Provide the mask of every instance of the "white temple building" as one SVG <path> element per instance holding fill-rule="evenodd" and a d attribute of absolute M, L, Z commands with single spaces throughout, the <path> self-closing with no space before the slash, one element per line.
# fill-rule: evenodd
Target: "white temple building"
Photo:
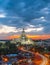
<path fill-rule="evenodd" d="M 24 28 L 21 34 L 20 38 L 16 39 L 16 38 L 12 40 L 11 39 L 11 43 L 17 43 L 15 44 L 20 43 L 22 44 L 20 45 L 35 45 L 35 44 L 31 39 L 26 36 Z"/>

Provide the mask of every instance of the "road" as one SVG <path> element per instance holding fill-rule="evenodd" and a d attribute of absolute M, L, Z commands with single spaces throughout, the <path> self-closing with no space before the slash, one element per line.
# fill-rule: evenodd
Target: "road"
<path fill-rule="evenodd" d="M 39 65 L 47 65 L 48 61 L 48 59 L 44 56 L 42 54 L 38 54 L 42 59 L 42 63 Z M 22 50 L 22 51 L 34 54 L 33 52 L 25 50 L 22 48 L 19 49 Z"/>
<path fill-rule="evenodd" d="M 48 59 L 44 56 L 40 54 L 38 55 L 41 56 L 42 60 L 42 63 L 39 65 L 47 65 L 48 61 Z"/>

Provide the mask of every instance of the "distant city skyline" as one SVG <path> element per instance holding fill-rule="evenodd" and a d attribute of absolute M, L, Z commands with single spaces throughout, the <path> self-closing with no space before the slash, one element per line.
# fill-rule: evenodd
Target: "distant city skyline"
<path fill-rule="evenodd" d="M 43 36 L 43 34 L 46 38 L 48 34 L 48 37 L 50 37 L 50 0 L 0 0 L 0 39 L 4 39 L 5 37 L 10 36 L 14 34 L 16 35 L 21 33 L 22 29 L 25 28 L 25 32 L 28 34 L 33 35 L 39 35 Z"/>

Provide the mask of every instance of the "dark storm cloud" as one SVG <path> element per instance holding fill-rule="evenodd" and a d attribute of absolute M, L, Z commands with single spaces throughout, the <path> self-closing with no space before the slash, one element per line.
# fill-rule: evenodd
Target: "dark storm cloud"
<path fill-rule="evenodd" d="M 42 34 L 50 34 L 50 29 L 49 31 L 50 25 L 50 0 L 0 0 L 0 13 L 3 13 L 1 14 L 0 15 L 0 24 L 11 26 L 19 28 L 25 27 L 26 29 L 28 25 L 29 28 L 28 24 L 35 26 L 35 28 L 42 27 L 44 28 L 42 32 L 41 30 Z M 36 32 L 36 34 L 39 34 L 41 32 Z M 39 26 L 40 23 L 41 26 Z M 34 27 L 33 26 L 33 28 L 34 28 Z M 30 31 L 30 33 L 31 33 L 31 32 Z M 33 32 L 32 31 L 32 33 L 33 33 Z"/>

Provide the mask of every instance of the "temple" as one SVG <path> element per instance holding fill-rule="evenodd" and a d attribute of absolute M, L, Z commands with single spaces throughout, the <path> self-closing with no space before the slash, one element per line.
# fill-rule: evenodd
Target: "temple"
<path fill-rule="evenodd" d="M 24 30 L 24 27 L 22 33 L 20 37 L 21 40 L 25 40 L 26 42 L 27 38 Z"/>
<path fill-rule="evenodd" d="M 24 27 L 20 36 L 20 38 L 16 39 L 16 38 L 11 41 L 11 43 L 17 43 L 15 44 L 20 43 L 22 45 L 34 45 L 34 43 L 31 39 L 27 37 L 25 32 Z"/>

